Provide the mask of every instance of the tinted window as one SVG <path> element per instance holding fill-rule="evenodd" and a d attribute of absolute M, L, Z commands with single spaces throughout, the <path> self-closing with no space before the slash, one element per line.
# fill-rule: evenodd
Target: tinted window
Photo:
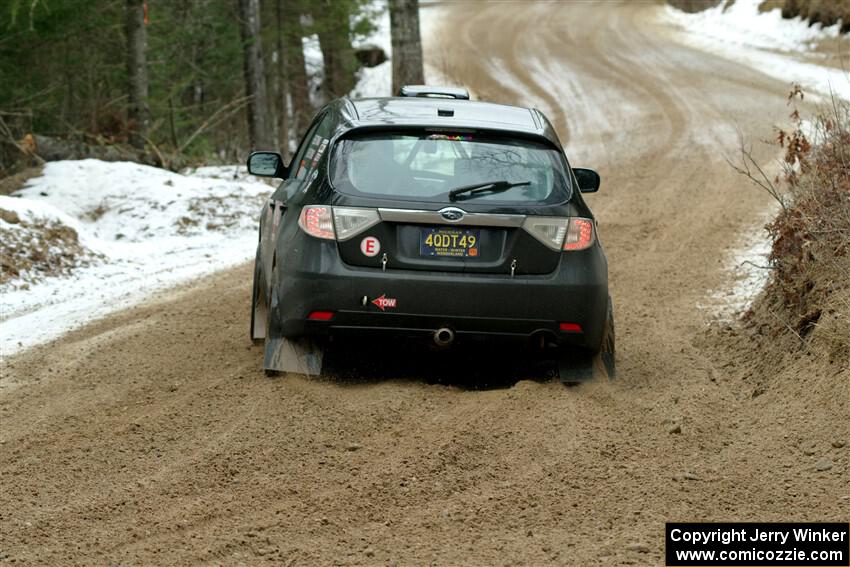
<path fill-rule="evenodd" d="M 294 178 L 300 180 L 305 179 L 316 168 L 318 163 L 328 146 L 331 127 L 329 118 L 325 115 L 320 121 L 314 124 L 305 137 L 294 158 L 292 164 L 294 168 Z"/>
<path fill-rule="evenodd" d="M 561 203 L 570 196 L 561 153 L 545 144 L 509 138 L 485 137 L 466 134 L 381 132 L 356 135 L 343 139 L 335 147 L 331 171 L 332 182 L 337 190 L 346 193 L 423 201 L 447 201 L 449 190 L 462 186 L 501 180 L 529 184 L 512 188 L 505 192 L 475 195 L 475 201 Z"/>

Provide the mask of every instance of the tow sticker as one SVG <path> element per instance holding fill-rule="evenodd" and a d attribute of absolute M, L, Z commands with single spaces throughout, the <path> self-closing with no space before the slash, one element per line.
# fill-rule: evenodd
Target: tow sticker
<path fill-rule="evenodd" d="M 361 251 L 365 256 L 370 257 L 375 257 L 380 253 L 381 247 L 380 241 L 376 238 L 372 236 L 367 236 L 361 241 L 360 246 Z"/>
<path fill-rule="evenodd" d="M 387 308 L 395 309 L 397 305 L 397 298 L 387 298 L 384 293 L 381 296 L 371 301 L 371 303 L 375 305 L 383 312 Z"/>

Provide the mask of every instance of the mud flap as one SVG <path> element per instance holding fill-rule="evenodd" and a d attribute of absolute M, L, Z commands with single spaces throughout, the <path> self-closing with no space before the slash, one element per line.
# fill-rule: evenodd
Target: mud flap
<path fill-rule="evenodd" d="M 257 344 L 265 338 L 268 314 L 267 303 L 265 299 L 265 295 L 259 288 L 260 281 L 259 274 L 259 247 L 255 261 L 252 288 L 250 336 L 253 343 Z"/>
<path fill-rule="evenodd" d="M 584 352 L 577 350 L 570 353 L 565 353 L 558 359 L 558 369 L 561 382 L 568 386 L 591 380 L 597 377 L 611 379 L 616 378 L 615 347 L 615 331 L 612 302 L 609 295 L 608 304 L 608 312 L 606 325 L 602 343 L 598 352 L 594 353 Z"/>
<path fill-rule="evenodd" d="M 566 357 L 562 356 L 558 361 L 558 369 L 560 381 L 566 385 L 571 385 L 589 381 L 594 379 L 595 373 L 594 356 Z"/>
<path fill-rule="evenodd" d="M 295 340 L 280 337 L 274 338 L 266 337 L 264 357 L 264 367 L 266 371 L 303 374 L 310 376 L 317 376 L 321 374 L 323 361 L 323 353 L 320 347 L 311 340 L 306 338 Z"/>
<path fill-rule="evenodd" d="M 252 298 L 252 305 L 251 322 L 250 337 L 256 344 L 266 337 L 266 330 L 268 311 L 265 300 L 257 290 L 255 283 Z"/>

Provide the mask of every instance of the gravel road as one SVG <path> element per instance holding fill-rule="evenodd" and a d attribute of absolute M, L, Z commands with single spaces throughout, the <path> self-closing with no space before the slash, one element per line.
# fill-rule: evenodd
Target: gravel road
<path fill-rule="evenodd" d="M 251 266 L 217 274 L 3 361 L 0 400 L 0 563 L 84 565 L 435 564 L 503 565 L 662 564 L 665 520 L 847 520 L 847 449 L 830 448 L 832 438 L 846 438 L 847 427 L 836 431 L 834 414 L 847 406 L 844 392 L 777 387 L 754 399 L 752 355 L 707 331 L 709 315 L 696 307 L 710 291 L 724 285 L 727 254 L 767 207 L 770 200 L 733 173 L 724 158 L 735 153 L 739 130 L 754 142 L 772 137 L 772 125 L 784 121 L 786 85 L 725 60 L 677 45 L 656 21 L 658 5 L 638 3 L 471 3 L 439 7 L 443 33 L 427 44 L 428 60 L 487 99 L 538 106 L 550 116 L 566 142 L 573 165 L 598 168 L 603 190 L 590 198 L 608 254 L 617 325 L 619 379 L 567 389 L 557 382 L 499 375 L 499 366 L 470 358 L 449 367 L 374 347 L 373 356 L 398 363 L 355 379 L 264 378 L 260 350 L 246 339 Z M 756 142 L 756 155 L 766 163 L 774 156 Z M 832 468 L 814 467 L 823 458 L 836 462 Z"/>

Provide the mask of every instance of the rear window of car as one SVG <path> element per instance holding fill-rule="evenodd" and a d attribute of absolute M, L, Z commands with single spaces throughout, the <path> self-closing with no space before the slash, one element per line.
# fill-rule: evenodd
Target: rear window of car
<path fill-rule="evenodd" d="M 475 203 L 497 202 L 501 203 L 548 204 L 562 203 L 570 197 L 569 177 L 565 175 L 564 161 L 559 151 L 545 144 L 529 140 L 462 133 L 436 132 L 393 132 L 381 131 L 355 134 L 342 139 L 335 146 L 330 169 L 332 185 L 340 192 L 354 195 L 405 200 L 449 202 L 448 191 L 464 186 L 491 182 L 528 183 L 497 193 L 482 193 L 464 196 L 459 200 L 474 199 Z"/>

